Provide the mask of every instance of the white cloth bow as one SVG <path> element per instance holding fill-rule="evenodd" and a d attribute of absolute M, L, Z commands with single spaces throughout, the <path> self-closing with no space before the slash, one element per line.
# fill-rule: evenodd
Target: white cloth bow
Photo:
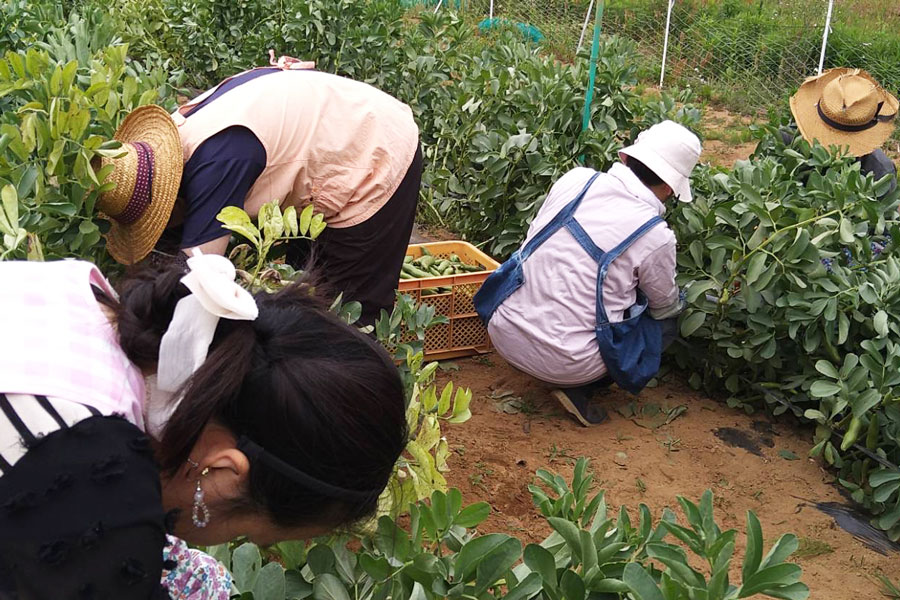
<path fill-rule="evenodd" d="M 226 257 L 215 255 L 205 255 L 195 248 L 192 257 L 187 260 L 189 271 L 180 281 L 192 292 L 177 303 L 172 320 L 160 343 L 159 357 L 155 382 L 151 380 L 146 422 L 148 431 L 157 438 L 182 399 L 172 397 L 205 361 L 220 318 L 236 320 L 255 320 L 258 316 L 258 308 L 252 294 L 235 282 L 236 269 Z"/>

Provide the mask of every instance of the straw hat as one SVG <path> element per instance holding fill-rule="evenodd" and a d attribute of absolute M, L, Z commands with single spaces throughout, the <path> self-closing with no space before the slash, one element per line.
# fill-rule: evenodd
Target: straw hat
<path fill-rule="evenodd" d="M 114 190 L 101 194 L 97 206 L 104 217 L 110 220 L 111 228 L 106 237 L 108 250 L 116 261 L 128 265 L 139 262 L 151 252 L 166 227 L 176 199 L 183 171 L 183 154 L 178 130 L 170 115 L 161 106 L 145 105 L 134 110 L 124 119 L 113 138 L 121 142 L 125 154 L 118 158 L 101 158 L 101 167 L 111 163 L 115 169 L 106 181 L 116 183 Z"/>
<path fill-rule="evenodd" d="M 703 148 L 698 137 L 685 127 L 671 120 L 667 120 L 652 126 L 638 135 L 635 143 L 620 150 L 619 155 L 624 160 L 623 156 L 630 156 L 641 162 L 670 187 L 680 202 L 691 202 L 690 175 L 698 161 Z"/>
<path fill-rule="evenodd" d="M 849 146 L 850 154 L 857 157 L 867 154 L 880 147 L 891 135 L 898 110 L 898 99 L 886 91 L 867 73 L 861 69 L 837 68 L 826 71 L 818 76 L 807 78 L 790 100 L 791 111 L 802 135 L 807 141 L 818 140 L 822 145 Z"/>

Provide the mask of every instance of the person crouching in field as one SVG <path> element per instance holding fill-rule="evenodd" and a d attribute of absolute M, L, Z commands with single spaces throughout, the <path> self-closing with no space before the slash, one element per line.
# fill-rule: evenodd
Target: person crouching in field
<path fill-rule="evenodd" d="M 595 392 L 613 382 L 636 394 L 658 371 L 662 349 L 675 337 L 676 317 L 684 306 L 676 281 L 676 238 L 664 221 L 665 205 L 673 196 L 686 203 L 692 200 L 689 177 L 701 154 L 701 142 L 690 130 L 667 120 L 640 133 L 635 143 L 619 152 L 621 161 L 603 173 L 587 168 L 572 169 L 555 183 L 530 227 L 524 244 L 485 283 L 475 298 L 476 309 L 486 324 L 496 350 L 512 365 L 537 378 L 560 387 L 552 394 L 584 426 L 604 421 L 607 412 L 590 402 Z"/>
<path fill-rule="evenodd" d="M 860 171 L 863 175 L 871 174 L 876 182 L 889 174 L 892 184 L 883 192 L 882 198 L 894 191 L 897 185 L 897 171 L 893 161 L 880 149 L 893 132 L 898 109 L 898 100 L 865 71 L 851 68 L 834 68 L 807 79 L 790 99 L 790 108 L 795 122 L 779 131 L 783 144 L 790 145 L 799 133 L 808 143 L 817 141 L 824 146 L 844 147 L 860 162 Z"/>

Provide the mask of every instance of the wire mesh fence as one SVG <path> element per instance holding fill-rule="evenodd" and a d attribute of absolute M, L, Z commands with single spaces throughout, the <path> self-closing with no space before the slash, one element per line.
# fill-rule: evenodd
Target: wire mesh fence
<path fill-rule="evenodd" d="M 829 0 L 674 0 L 670 19 L 664 86 L 690 87 L 705 97 L 720 100 L 732 108 L 748 112 L 758 112 L 784 105 L 786 96 L 807 77 L 818 72 Z M 895 34 L 900 25 L 900 5 L 894 0 L 847 0 L 837 4 L 832 19 L 823 67 L 846 66 L 865 68 L 888 88 L 900 87 L 900 37 Z M 477 18 L 482 28 L 514 26 L 564 60 L 573 58 L 585 28 L 583 48 L 589 47 L 594 20 L 593 2 L 586 0 L 450 0 L 447 5 L 456 6 Z M 603 4 L 601 31 L 635 40 L 642 58 L 641 71 L 646 80 L 658 82 L 662 66 L 669 0 L 606 0 Z"/>

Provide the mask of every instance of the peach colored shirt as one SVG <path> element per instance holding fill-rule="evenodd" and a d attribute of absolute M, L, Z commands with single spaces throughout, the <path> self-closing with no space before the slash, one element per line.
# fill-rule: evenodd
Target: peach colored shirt
<path fill-rule="evenodd" d="M 418 130 L 409 107 L 387 94 L 367 84 L 331 74 L 308 70 L 286 70 L 249 81 L 229 91 L 186 119 L 180 113 L 215 91 L 208 91 L 172 115 L 179 129 L 186 163 L 203 141 L 231 126 L 243 126 L 253 132 L 266 150 L 266 168 L 251 188 L 243 209 L 254 218 L 264 203 L 277 199 L 285 206 L 302 207 L 312 202 L 331 228 L 349 227 L 363 222 L 379 210 L 395 192 L 409 168 L 418 145 Z"/>

